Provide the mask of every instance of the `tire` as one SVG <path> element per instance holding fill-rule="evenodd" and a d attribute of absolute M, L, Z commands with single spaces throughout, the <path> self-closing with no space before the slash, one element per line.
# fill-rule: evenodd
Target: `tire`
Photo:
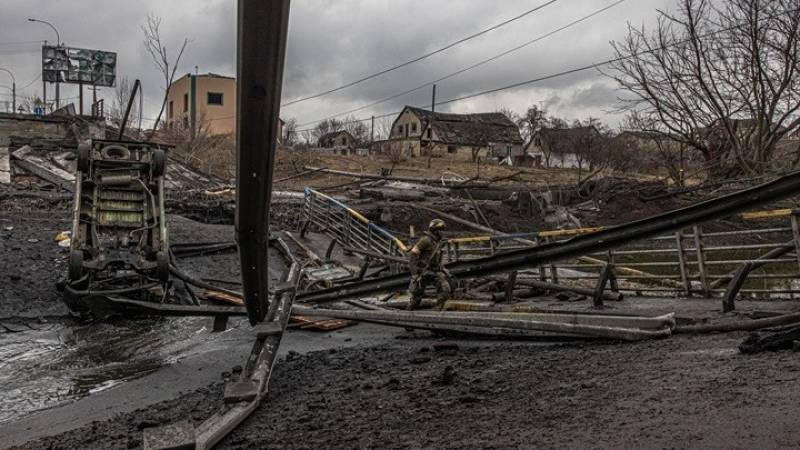
<path fill-rule="evenodd" d="M 157 269 L 157 277 L 161 283 L 167 283 L 169 280 L 170 271 L 169 270 L 169 259 L 166 252 L 162 251 L 156 253 Z"/>
<path fill-rule="evenodd" d="M 164 151 L 160 149 L 157 149 L 153 151 L 151 162 L 152 177 L 157 178 L 162 176 L 165 174 L 166 166 L 166 155 Z"/>
<path fill-rule="evenodd" d="M 84 173 L 88 173 L 89 169 L 90 161 L 89 162 L 90 149 L 89 145 L 85 144 L 79 144 L 77 148 L 77 171 Z"/>
<path fill-rule="evenodd" d="M 84 256 L 82 251 L 78 250 L 72 250 L 69 255 L 68 272 L 68 278 L 70 282 L 76 281 L 83 277 L 84 273 L 84 269 L 83 265 L 84 261 Z"/>

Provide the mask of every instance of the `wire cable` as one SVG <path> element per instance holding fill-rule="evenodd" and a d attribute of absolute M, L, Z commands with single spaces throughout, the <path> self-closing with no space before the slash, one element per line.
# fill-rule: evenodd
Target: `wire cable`
<path fill-rule="evenodd" d="M 295 104 L 327 95 L 356 85 L 368 80 L 381 76 L 385 74 L 420 61 L 487 33 L 520 19 L 556 2 L 557 0 L 550 0 L 532 9 L 526 11 L 516 16 L 466 37 L 460 39 L 437 49 L 407 61 L 347 83 L 318 93 L 287 102 L 281 105 L 283 107 Z"/>
<path fill-rule="evenodd" d="M 589 19 L 626 1 L 627 0 L 617 0 L 617 1 L 560 27 L 491 57 L 480 61 L 474 64 L 415 87 L 392 95 L 368 104 L 343 112 L 332 115 L 325 118 L 307 122 L 299 125 L 301 127 L 357 112 L 403 96 L 451 78 L 501 58 L 569 28 Z"/>
<path fill-rule="evenodd" d="M 695 40 L 702 40 L 717 34 L 746 26 L 746 24 L 740 24 L 712 31 L 697 37 L 678 40 L 672 43 L 634 53 L 627 55 L 609 59 L 602 61 L 527 80 L 510 84 L 505 86 L 486 90 L 434 103 L 436 106 L 444 105 L 478 97 L 544 81 L 568 75 L 604 66 L 617 62 L 623 61 L 647 54 L 665 50 Z M 358 119 L 342 123 L 347 124 L 372 120 L 371 116 L 370 118 Z M 800 11 L 800 9 L 782 11 L 783 14 Z M 314 128 L 297 130 L 295 132 L 312 131 Z M 399 112 L 374 117 L 377 118 L 399 113 Z M 776 17 L 779 15 L 774 15 L 770 17 Z"/>

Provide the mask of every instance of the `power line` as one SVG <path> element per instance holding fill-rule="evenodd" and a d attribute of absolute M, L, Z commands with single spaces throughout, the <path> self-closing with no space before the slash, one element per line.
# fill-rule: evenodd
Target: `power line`
<path fill-rule="evenodd" d="M 478 97 L 519 87 L 596 68 L 617 62 L 628 60 L 639 56 L 664 50 L 695 40 L 702 40 L 717 34 L 745 26 L 745 24 L 739 24 L 709 32 L 701 36 L 681 40 L 668 44 L 634 53 L 624 56 L 617 57 L 571 69 L 515 83 L 508 85 L 479 92 L 447 100 L 436 102 L 435 106 L 444 105 Z M 370 121 L 372 117 L 359 119 L 341 123 L 347 124 Z M 378 116 L 373 116 L 376 118 L 381 118 L 399 114 L 399 111 Z M 785 14 L 800 11 L 800 9 L 782 11 L 780 14 Z M 313 128 L 296 130 L 295 132 L 312 131 Z M 777 14 L 770 17 L 777 17 Z"/>
<path fill-rule="evenodd" d="M 512 48 L 464 68 L 458 70 L 449 74 L 415 87 L 376 101 L 350 110 L 332 115 L 325 118 L 304 123 L 298 126 L 305 126 L 363 110 L 408 94 L 456 76 L 496 60 L 542 40 L 564 30 L 576 25 L 620 4 L 627 0 L 617 0 L 617 1 L 556 29 L 532 39 Z"/>
<path fill-rule="evenodd" d="M 549 0 L 547 2 L 516 16 L 466 37 L 460 39 L 440 48 L 422 55 L 410 60 L 350 82 L 344 84 L 335 88 L 330 89 L 305 97 L 287 102 L 280 106 L 288 106 L 330 94 L 353 86 L 417 62 L 449 49 L 462 43 L 482 35 L 499 28 L 524 17 L 554 3 L 559 0 Z"/>
<path fill-rule="evenodd" d="M 14 41 L 0 42 L 0 46 L 21 45 L 37 43 L 40 44 L 46 42 L 43 40 L 33 40 L 31 41 Z"/>
<path fill-rule="evenodd" d="M 42 75 L 40 73 L 30 82 L 18 90 L 22 91 L 30 86 L 34 83 L 40 80 Z"/>

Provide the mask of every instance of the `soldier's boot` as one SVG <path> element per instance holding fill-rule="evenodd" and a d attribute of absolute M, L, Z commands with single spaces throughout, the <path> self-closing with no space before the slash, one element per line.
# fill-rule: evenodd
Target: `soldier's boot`
<path fill-rule="evenodd" d="M 449 282 L 447 278 L 444 274 L 440 272 L 437 277 L 437 297 L 436 308 L 441 311 L 445 309 L 446 303 L 450 300 L 450 296 L 451 292 Z"/>
<path fill-rule="evenodd" d="M 418 296 L 414 295 L 409 300 L 409 302 L 406 309 L 409 311 L 413 311 L 419 308 L 422 298 Z"/>

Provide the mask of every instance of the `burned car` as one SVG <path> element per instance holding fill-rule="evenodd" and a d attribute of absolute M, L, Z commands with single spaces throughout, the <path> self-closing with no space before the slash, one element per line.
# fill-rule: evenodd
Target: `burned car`
<path fill-rule="evenodd" d="M 79 145 L 76 158 L 77 168 L 67 280 L 63 295 L 68 306 L 75 311 L 85 311 L 88 307 L 83 301 L 90 296 L 117 295 L 143 300 L 162 300 L 166 298 L 170 269 L 169 251 L 164 208 L 164 176 L 167 162 L 166 147 L 156 143 L 100 140 L 93 140 L 88 144 Z"/>

